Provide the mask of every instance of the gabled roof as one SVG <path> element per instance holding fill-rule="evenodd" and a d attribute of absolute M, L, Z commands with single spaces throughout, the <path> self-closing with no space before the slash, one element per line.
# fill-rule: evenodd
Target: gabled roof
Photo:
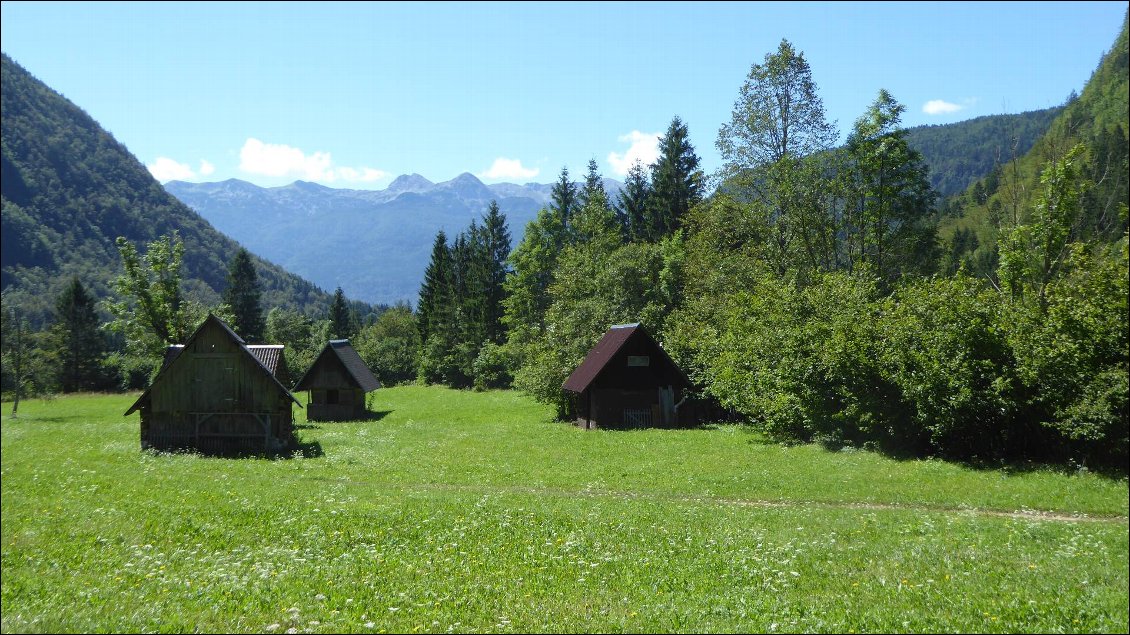
<path fill-rule="evenodd" d="M 308 380 L 312 380 L 311 374 L 325 356 L 331 355 L 331 359 L 337 359 L 357 387 L 366 392 L 380 388 L 380 383 L 356 351 L 352 347 L 347 339 L 330 341 L 295 386 L 294 391 L 308 390 L 319 386 L 309 385 Z"/>
<path fill-rule="evenodd" d="M 124 414 L 127 416 L 140 407 L 149 396 L 152 390 L 164 377 L 168 368 L 179 358 L 181 352 L 195 340 L 206 328 L 209 324 L 217 326 L 247 354 L 256 362 L 256 366 L 269 376 L 274 383 L 295 403 L 301 407 L 301 403 L 279 380 L 276 376 L 281 356 L 282 345 L 248 346 L 224 321 L 210 313 L 205 320 L 188 339 L 184 345 L 172 345 L 166 348 L 161 369 L 145 391 Z M 270 349 L 257 354 L 251 349 Z"/>
<path fill-rule="evenodd" d="M 245 345 L 249 352 L 273 375 L 277 377 L 280 369 L 280 360 L 282 359 L 283 345 Z M 168 345 L 165 351 L 161 369 L 167 367 L 184 349 L 185 345 Z"/>
<path fill-rule="evenodd" d="M 679 373 L 689 386 L 690 381 L 679 367 L 639 323 L 613 325 L 589 352 L 581 363 L 565 381 L 562 388 L 572 392 L 580 393 L 587 389 L 622 348 L 632 339 L 642 337 L 650 343 L 650 348 L 658 351 L 663 360 Z"/>

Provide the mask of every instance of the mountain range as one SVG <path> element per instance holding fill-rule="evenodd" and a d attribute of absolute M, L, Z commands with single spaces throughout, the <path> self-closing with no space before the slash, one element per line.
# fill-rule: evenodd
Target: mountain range
<path fill-rule="evenodd" d="M 520 241 L 527 223 L 549 203 L 553 184 L 485 184 L 468 172 L 436 184 L 418 174 L 399 176 L 384 190 L 337 189 L 302 181 L 280 187 L 264 188 L 236 179 L 211 183 L 167 182 L 164 188 L 198 213 L 220 231 L 237 240 L 254 253 L 308 279 L 328 290 L 340 286 L 347 296 L 373 303 L 415 302 L 436 233 L 442 229 L 451 240 L 474 220 L 481 220 L 491 201 L 496 201 L 506 218 L 514 247 Z M 604 188 L 614 200 L 622 185 L 618 180 L 604 179 Z"/>

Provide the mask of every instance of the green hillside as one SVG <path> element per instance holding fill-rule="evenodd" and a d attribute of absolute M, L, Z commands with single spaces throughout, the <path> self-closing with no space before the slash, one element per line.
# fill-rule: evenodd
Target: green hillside
<path fill-rule="evenodd" d="M 950 124 L 919 126 L 907 129 L 907 142 L 920 153 L 930 169 L 930 184 L 941 196 L 946 197 L 961 193 L 979 180 L 990 174 L 997 166 L 1013 157 L 1026 154 L 1046 132 L 1063 108 L 1057 107 L 1015 114 L 985 116 Z"/>
<path fill-rule="evenodd" d="M 1128 25 L 1125 18 L 1121 33 L 1088 81 L 1081 95 L 1067 105 L 1029 152 L 1002 166 L 1000 171 L 980 180 L 961 195 L 958 205 L 964 212 L 942 222 L 941 235 L 947 242 L 954 263 L 963 262 L 973 271 L 984 274 L 995 269 L 998 230 L 1003 225 L 1025 222 L 1031 211 L 1041 172 L 1049 161 L 1062 157 L 1074 144 L 1083 143 L 1087 148 L 1084 173 L 1095 185 L 1085 200 L 1081 221 L 1075 229 L 1075 239 L 1107 241 L 1121 237 L 1127 230 L 1127 216 L 1123 210 L 1128 201 L 1128 132 L 1130 128 L 1128 97 L 1130 90 L 1130 56 L 1128 52 Z"/>
<path fill-rule="evenodd" d="M 46 322 L 55 298 L 74 275 L 100 298 L 109 294 L 111 280 L 122 272 L 114 240 L 122 235 L 143 249 L 147 243 L 176 229 L 187 247 L 184 260 L 185 290 L 189 297 L 208 304 L 217 303 L 224 287 L 227 265 L 240 246 L 213 228 L 207 221 L 165 191 L 140 162 L 84 111 L 42 83 L 4 54 L 2 69 L 2 168 L 0 192 L 2 199 L 2 277 L 0 285 L 5 291 L 5 305 L 18 304 L 34 326 Z M 308 282 L 272 264 L 258 260 L 258 271 L 263 289 L 264 308 L 279 306 L 296 309 L 324 311 L 329 295 Z"/>

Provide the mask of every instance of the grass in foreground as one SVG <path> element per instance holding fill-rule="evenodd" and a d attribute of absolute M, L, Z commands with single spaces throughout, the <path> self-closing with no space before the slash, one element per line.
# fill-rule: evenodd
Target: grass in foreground
<path fill-rule="evenodd" d="M 1084 474 L 982 472 L 938 461 L 895 461 L 867 452 L 830 453 L 816 447 L 779 447 L 738 427 L 683 431 L 588 432 L 550 421 L 548 411 L 512 392 L 468 393 L 436 388 L 406 387 L 376 391 L 379 421 L 311 424 L 300 431 L 305 442 L 319 444 L 325 456 L 284 460 L 211 458 L 140 453 L 137 416 L 122 417 L 130 396 L 87 396 L 21 404 L 21 419 L 2 423 L 2 625 L 4 631 L 492 631 L 915 631 L 1064 632 L 1127 631 L 1128 583 L 1127 483 Z"/>

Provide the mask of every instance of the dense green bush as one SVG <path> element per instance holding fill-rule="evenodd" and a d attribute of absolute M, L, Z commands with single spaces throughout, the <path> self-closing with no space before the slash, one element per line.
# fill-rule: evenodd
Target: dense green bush
<path fill-rule="evenodd" d="M 420 339 L 415 317 L 407 305 L 398 305 L 383 312 L 372 325 L 362 328 L 352 342 L 354 348 L 381 382 L 387 386 L 397 385 L 414 381 L 417 377 L 419 360 Z"/>
<path fill-rule="evenodd" d="M 897 389 L 907 407 L 906 419 L 895 422 L 890 432 L 907 440 L 917 440 L 925 447 L 967 457 L 982 453 L 1001 456 L 1008 440 L 1009 423 L 1015 412 L 1015 380 L 1012 355 L 1002 328 L 1002 303 L 999 295 L 978 281 L 960 273 L 954 277 L 915 281 L 903 287 L 887 302 L 880 329 L 882 340 L 882 372 Z"/>

